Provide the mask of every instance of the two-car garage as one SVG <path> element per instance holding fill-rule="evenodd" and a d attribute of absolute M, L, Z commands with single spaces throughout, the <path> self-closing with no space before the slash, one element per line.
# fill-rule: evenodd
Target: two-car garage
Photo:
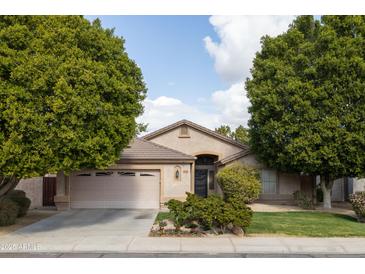
<path fill-rule="evenodd" d="M 70 176 L 70 207 L 73 208 L 159 208 L 160 204 L 160 170 L 92 170 L 88 171 L 84 171 L 75 173 Z"/>
<path fill-rule="evenodd" d="M 185 193 L 192 190 L 191 178 L 192 174 L 191 172 L 195 157 L 162 146 L 136 137 L 122 152 L 118 161 L 106 169 L 83 169 L 73 172 L 68 176 L 62 172 L 57 173 L 57 193 L 55 197 L 55 202 L 57 209 L 62 210 L 73 208 L 77 209 L 84 208 L 145 209 L 159 209 L 160 205 L 172 198 L 176 198 L 185 197 Z"/>

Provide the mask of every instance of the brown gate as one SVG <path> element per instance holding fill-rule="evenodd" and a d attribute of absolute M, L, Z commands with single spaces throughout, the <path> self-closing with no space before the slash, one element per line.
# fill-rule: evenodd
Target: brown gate
<path fill-rule="evenodd" d="M 43 177 L 43 206 L 55 206 L 54 199 L 55 194 L 56 196 L 56 177 Z"/>

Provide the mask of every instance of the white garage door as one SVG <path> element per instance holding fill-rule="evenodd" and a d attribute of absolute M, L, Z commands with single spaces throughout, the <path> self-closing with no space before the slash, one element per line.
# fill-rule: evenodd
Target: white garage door
<path fill-rule="evenodd" d="M 71 208 L 155 208 L 159 208 L 160 176 L 160 171 L 120 170 L 108 170 L 104 171 L 96 170 L 94 171 L 80 172 L 70 175 L 70 190 Z"/>

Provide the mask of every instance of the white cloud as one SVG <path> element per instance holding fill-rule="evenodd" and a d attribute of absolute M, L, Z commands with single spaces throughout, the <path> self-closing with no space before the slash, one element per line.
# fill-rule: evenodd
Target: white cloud
<path fill-rule="evenodd" d="M 144 123 L 148 123 L 148 127 L 147 132 L 151 132 L 168 125 L 183 119 L 186 119 L 199 124 L 208 128 L 213 129 L 223 124 L 227 124 L 235 128 L 240 125 L 246 125 L 249 117 L 247 110 L 249 103 L 247 98 L 244 93 L 244 89 L 243 84 L 236 84 L 231 86 L 228 90 L 215 91 L 209 99 L 205 99 L 202 103 L 211 105 L 212 107 L 210 111 L 204 110 L 201 106 L 201 104 L 195 105 L 191 105 L 184 103 L 180 100 L 175 98 L 163 96 L 157 98 L 153 100 L 148 98 L 144 101 L 144 114 L 136 120 L 139 122 Z"/>
<path fill-rule="evenodd" d="M 179 100 L 171 97 L 162 96 L 153 100 L 148 98 L 144 101 L 144 111 L 143 115 L 138 118 L 137 121 L 143 123 L 148 123 L 148 127 L 147 131 L 151 132 L 160 128 L 176 122 L 183 119 L 186 119 L 204 126 L 213 129 L 220 125 L 220 119 L 219 114 L 205 112 L 200 109 L 199 110 L 199 106 L 193 106 L 186 104 Z"/>
<path fill-rule="evenodd" d="M 137 121 L 149 124 L 148 131 L 153 131 L 182 119 L 187 119 L 212 129 L 222 124 L 227 124 L 234 128 L 241 124 L 246 126 L 249 118 L 248 109 L 250 103 L 246 95 L 243 81 L 250 76 L 250 70 L 255 53 L 260 50 L 260 38 L 265 35 L 275 36 L 285 31 L 294 18 L 293 16 L 210 16 L 210 22 L 219 36 L 219 41 L 215 41 L 209 36 L 204 38 L 205 46 L 207 51 L 214 60 L 215 65 L 215 69 L 219 76 L 229 84 L 229 87 L 225 90 L 212 91 L 211 97 L 196 97 L 197 105 L 187 104 L 176 98 L 163 96 L 153 99 L 147 98 L 144 103 L 145 112 Z"/>
<path fill-rule="evenodd" d="M 210 22 L 214 28 L 220 40 L 219 42 L 214 42 L 210 36 L 204 37 L 205 46 L 209 54 L 214 60 L 215 69 L 219 76 L 231 85 L 228 89 L 212 93 L 212 102 L 216 107 L 222 124 L 228 124 L 235 127 L 241 124 L 246 126 L 250 116 L 248 110 L 250 103 L 246 95 L 246 91 L 244 87 L 244 80 L 250 76 L 250 70 L 255 53 L 260 50 L 260 38 L 265 35 L 275 36 L 286 31 L 295 16 L 210 16 Z"/>
<path fill-rule="evenodd" d="M 293 16 L 211 16 L 209 20 L 213 26 L 220 40 L 219 42 L 214 42 L 210 36 L 204 37 L 205 46 L 208 52 L 215 62 L 215 68 L 218 74 L 226 81 L 230 83 L 235 83 L 243 80 L 250 75 L 249 73 L 255 53 L 260 49 L 260 38 L 265 35 L 275 36 L 285 31 L 294 18 Z"/>
<path fill-rule="evenodd" d="M 217 108 L 217 112 L 220 113 L 219 118 L 222 124 L 227 124 L 233 126 L 234 128 L 240 125 L 247 126 L 247 122 L 249 118 L 249 114 L 247 109 L 250 104 L 245 92 L 244 85 L 240 83 L 232 85 L 229 89 L 225 90 L 217 91 L 212 94 L 212 102 L 215 106 Z"/>

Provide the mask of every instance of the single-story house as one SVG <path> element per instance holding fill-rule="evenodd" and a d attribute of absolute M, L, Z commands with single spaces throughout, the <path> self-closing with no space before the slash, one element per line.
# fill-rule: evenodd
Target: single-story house
<path fill-rule="evenodd" d="M 58 209 L 81 208 L 158 208 L 170 199 L 185 199 L 185 192 L 192 192 L 204 197 L 212 193 L 222 193 L 216 181 L 216 175 L 220 168 L 238 162 L 255 167 L 260 170 L 262 185 L 262 193 L 259 200 L 268 201 L 285 201 L 292 200 L 293 191 L 301 190 L 311 195 L 315 193 L 316 180 L 315 176 L 306 176 L 281 172 L 266 167 L 258 162 L 254 154 L 250 151 L 249 147 L 221 134 L 187 120 L 182 120 L 139 138 L 135 138 L 121 154 L 120 158 L 115 164 L 104 170 L 88 169 L 73 172 L 67 177 L 61 172 L 57 174 L 57 184 L 54 202 Z"/>

